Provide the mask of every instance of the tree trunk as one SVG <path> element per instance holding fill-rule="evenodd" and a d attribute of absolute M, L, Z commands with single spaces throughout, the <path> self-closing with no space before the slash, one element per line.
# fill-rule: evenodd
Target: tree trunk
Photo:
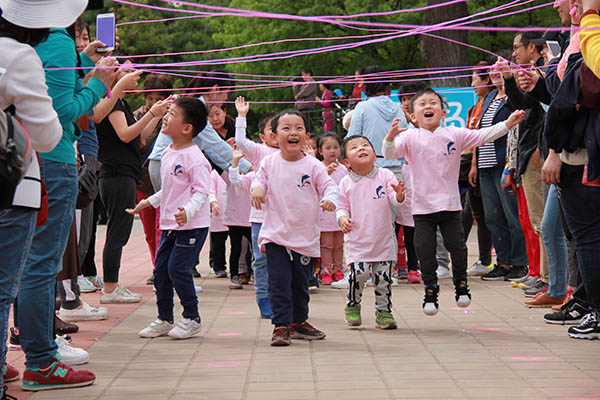
<path fill-rule="evenodd" d="M 467 65 L 468 61 L 468 47 L 444 40 L 430 37 L 422 34 L 420 40 L 422 57 L 425 67 L 432 68 Z M 424 16 L 424 25 L 432 25 L 467 16 L 468 12 L 466 1 L 452 5 L 435 8 L 425 11 Z M 446 31 L 443 30 L 430 32 L 433 34 L 466 43 L 468 39 L 468 32 L 456 30 L 452 31 Z M 460 86 L 468 86 L 469 82 L 468 78 L 447 78 L 449 79 L 437 80 L 432 81 L 432 85 L 437 87 Z M 427 5 L 433 5 L 447 2 L 447 0 L 427 0 Z"/>

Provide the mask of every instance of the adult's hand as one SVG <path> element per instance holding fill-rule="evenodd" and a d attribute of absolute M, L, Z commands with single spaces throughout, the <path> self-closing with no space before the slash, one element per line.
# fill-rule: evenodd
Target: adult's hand
<path fill-rule="evenodd" d="M 104 83 L 107 88 L 111 88 L 118 74 L 117 69 L 118 63 L 115 58 L 108 57 L 104 57 L 99 60 L 96 64 L 96 68 L 92 71 L 92 76 L 99 79 Z"/>

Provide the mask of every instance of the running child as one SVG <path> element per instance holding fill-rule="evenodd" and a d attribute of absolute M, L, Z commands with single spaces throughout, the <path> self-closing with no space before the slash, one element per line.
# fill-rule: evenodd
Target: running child
<path fill-rule="evenodd" d="M 143 200 L 133 209 L 125 210 L 131 214 L 135 214 L 148 207 L 160 207 L 161 211 L 160 221 L 161 239 L 156 258 L 156 268 L 154 273 L 158 312 L 158 318 L 137 334 L 141 337 L 149 338 L 167 335 L 179 339 L 186 339 L 199 332 L 201 327 L 197 296 L 191 271 L 195 264 L 207 236 L 210 223 L 209 203 L 217 200 L 211 195 L 210 180 L 210 164 L 192 140 L 205 127 L 207 120 L 207 109 L 200 100 L 189 97 L 179 97 L 173 104 L 163 121 L 162 131 L 172 138 L 172 144 L 165 149 L 161 157 L 161 173 L 162 189 L 147 199 Z M 173 307 L 174 288 L 183 306 L 183 317 L 178 324 L 174 326 Z"/>
<path fill-rule="evenodd" d="M 376 329 L 396 329 L 397 325 L 391 312 L 391 300 L 392 272 L 395 267 L 397 258 L 397 244 L 394 231 L 394 213 L 392 208 L 397 208 L 405 199 L 403 184 L 398 182 L 393 172 L 387 169 L 375 167 L 376 154 L 368 138 L 358 135 L 346 137 L 342 144 L 342 157 L 344 165 L 350 170 L 350 174 L 342 179 L 339 185 L 339 206 L 337 212 L 338 223 L 344 233 L 347 247 L 346 260 L 350 268 L 349 282 L 345 315 L 346 323 L 351 326 L 361 326 L 361 301 L 363 289 L 372 269 L 376 303 Z"/>
<path fill-rule="evenodd" d="M 282 346 L 291 344 L 290 337 L 311 340 L 324 338 L 325 334 L 307 322 L 309 297 L 308 289 L 307 272 L 314 269 L 314 258 L 320 255 L 319 237 L 319 208 L 334 212 L 337 203 L 338 191 L 337 185 L 329 176 L 325 167 L 317 159 L 302 152 L 302 148 L 306 143 L 306 120 L 302 113 L 294 109 L 288 109 L 277 114 L 272 121 L 272 129 L 275 133 L 280 151 L 265 158 L 262 163 L 252 186 L 251 198 L 254 208 L 265 209 L 265 218 L 259 237 L 259 247 L 267 254 L 267 265 L 269 276 L 269 296 L 272 312 L 272 321 L 274 328 L 271 345 Z"/>
<path fill-rule="evenodd" d="M 447 113 L 445 99 L 431 88 L 418 91 L 411 101 L 410 108 L 412 121 L 419 128 L 411 129 L 399 129 L 397 122 L 393 123 L 383 143 L 382 149 L 385 159 L 406 158 L 409 163 L 413 188 L 412 210 L 415 224 L 415 248 L 421 264 L 422 278 L 425 285 L 425 295 L 423 307 L 425 315 L 435 315 L 438 311 L 438 300 L 439 286 L 437 281 L 436 240 L 436 231 L 439 226 L 443 237 L 444 244 L 451 254 L 456 303 L 460 307 L 470 306 L 471 297 L 467 282 L 467 249 L 461 222 L 461 207 L 458 180 L 461 153 L 464 149 L 482 145 L 503 136 L 523 119 L 525 113 L 517 109 L 507 120 L 488 128 L 475 130 L 439 125 Z"/>
<path fill-rule="evenodd" d="M 321 283 L 325 285 L 330 285 L 333 281 L 337 282 L 344 278 L 343 267 L 343 257 L 344 235 L 339 226 L 336 219 L 335 214 L 327 211 L 321 211 L 320 216 L 320 225 L 321 235 L 320 244 L 321 256 L 320 271 Z M 334 132 L 328 132 L 319 138 L 318 145 L 318 152 L 321 157 L 329 175 L 339 185 L 342 178 L 349 174 L 347 168 L 339 163 L 341 140 Z"/>

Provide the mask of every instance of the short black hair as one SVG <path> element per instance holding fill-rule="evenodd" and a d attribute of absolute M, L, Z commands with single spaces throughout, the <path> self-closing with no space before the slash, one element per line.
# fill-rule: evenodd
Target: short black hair
<path fill-rule="evenodd" d="M 442 109 L 447 109 L 448 105 L 446 99 L 440 94 L 431 88 L 426 88 L 418 91 L 411 100 L 410 107 L 410 112 L 413 113 L 414 111 L 414 105 L 417 99 L 422 96 L 426 94 L 432 94 L 436 95 L 439 99 L 441 103 L 442 107 Z"/>
<path fill-rule="evenodd" d="M 334 132 L 329 131 L 320 136 L 317 145 L 319 150 L 321 149 L 326 139 L 327 139 L 331 138 L 336 140 L 340 146 L 342 145 L 342 141 L 336 133 Z"/>
<path fill-rule="evenodd" d="M 161 94 L 166 98 L 171 94 L 171 91 L 165 89 L 173 89 L 173 83 L 171 79 L 168 75 L 160 74 L 150 74 L 145 78 L 143 85 L 143 90 L 147 91 L 156 90 L 158 89 Z"/>
<path fill-rule="evenodd" d="M 534 39 L 538 39 L 542 37 L 544 33 L 540 31 L 524 30 L 516 33 L 515 33 L 514 37 L 521 36 L 521 42 L 524 46 L 528 46 L 531 42 Z M 543 47 L 542 45 L 535 45 L 535 42 L 534 44 L 538 52 L 541 52 Z"/>
<path fill-rule="evenodd" d="M 306 130 L 308 125 L 307 122 L 306 117 L 303 113 L 296 109 L 290 108 L 284 110 L 279 112 L 272 118 L 271 123 L 271 127 L 273 132 L 276 133 L 279 120 L 282 116 L 287 115 L 295 115 L 301 117 L 303 121 Z"/>
<path fill-rule="evenodd" d="M 488 69 L 481 68 L 473 69 L 473 73 L 479 76 L 481 80 L 486 80 L 489 82 L 490 78 L 489 76 Z M 483 58 L 479 60 L 475 66 L 478 67 L 490 66 L 494 64 L 489 59 Z"/>
<path fill-rule="evenodd" d="M 303 68 L 301 72 L 306 74 L 310 74 L 308 75 L 313 76 L 313 72 L 311 68 L 306 67 L 304 68 Z"/>
<path fill-rule="evenodd" d="M 36 29 L 26 28 L 19 26 L 13 24 L 8 21 L 0 16 L 0 31 L 6 32 L 6 35 L 14 39 L 19 42 L 23 43 L 28 44 L 33 47 L 40 43 L 44 41 L 48 38 L 50 32 L 50 28 L 46 28 Z"/>
<path fill-rule="evenodd" d="M 400 87 L 400 91 L 399 96 L 402 97 L 409 96 L 413 96 L 419 91 L 426 88 L 428 86 L 421 82 L 410 82 L 408 83 L 402 84 Z"/>
<path fill-rule="evenodd" d="M 199 75 L 191 79 L 187 87 L 194 88 L 198 88 L 203 90 L 203 92 L 209 92 L 215 85 L 220 87 L 224 87 L 230 90 L 235 86 L 235 82 L 231 80 L 230 75 L 222 71 L 216 71 L 212 73 L 209 72 L 204 75 Z"/>
<path fill-rule="evenodd" d="M 181 96 L 176 99 L 173 104 L 180 108 L 183 112 L 183 118 L 185 122 L 193 126 L 193 137 L 195 137 L 206 127 L 208 111 L 204 103 L 196 98 L 188 96 Z"/>
<path fill-rule="evenodd" d="M 261 116 L 258 123 L 258 128 L 260 133 L 262 134 L 266 133 L 264 131 L 268 121 L 272 119 L 275 115 L 275 113 L 273 112 L 269 112 Z"/>
<path fill-rule="evenodd" d="M 379 93 L 386 92 L 390 90 L 391 86 L 391 82 L 379 82 L 383 78 L 379 76 L 362 76 L 365 80 L 365 91 L 369 96 L 373 96 Z M 370 75 L 377 74 L 382 71 L 378 65 L 372 65 L 364 68 L 363 71 L 363 75 Z M 374 82 L 371 81 L 374 80 Z"/>
<path fill-rule="evenodd" d="M 346 148 L 349 143 L 354 140 L 362 138 L 366 140 L 374 151 L 376 151 L 375 150 L 372 143 L 366 136 L 360 135 L 352 135 L 350 136 L 346 136 L 342 142 L 341 147 L 341 160 L 346 159 L 347 153 Z"/>

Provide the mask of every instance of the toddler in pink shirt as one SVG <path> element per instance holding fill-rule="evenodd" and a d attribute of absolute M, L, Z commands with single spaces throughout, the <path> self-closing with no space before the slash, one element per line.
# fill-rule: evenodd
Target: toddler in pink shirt
<path fill-rule="evenodd" d="M 210 244 L 210 265 L 217 277 L 226 276 L 226 244 L 229 233 L 225 218 L 226 206 L 226 183 L 216 170 L 212 170 L 211 175 L 211 191 L 216 198 L 216 202 L 211 204 L 211 221 L 209 238 Z M 226 175 L 226 171 L 222 174 Z"/>
<path fill-rule="evenodd" d="M 427 88 L 418 91 L 411 101 L 411 118 L 418 129 L 400 129 L 397 123 L 393 123 L 383 143 L 383 154 L 386 159 L 405 157 L 410 165 L 411 180 L 413 187 L 412 210 L 415 226 L 415 247 L 421 266 L 421 275 L 425 285 L 425 296 L 422 309 L 426 315 L 435 315 L 438 311 L 438 300 L 439 286 L 437 282 L 436 233 L 438 226 L 443 236 L 445 246 L 451 253 L 456 304 L 460 307 L 469 307 L 471 298 L 467 282 L 467 249 L 461 222 L 461 208 L 458 181 L 460 162 L 460 154 L 467 148 L 483 145 L 504 135 L 522 120 L 525 113 L 517 110 L 505 121 L 488 128 L 475 130 L 453 127 L 440 127 L 441 120 L 446 116 L 445 100 L 432 89 Z"/>
<path fill-rule="evenodd" d="M 216 200 L 211 194 L 210 164 L 192 140 L 205 127 L 207 119 L 207 109 L 200 100 L 189 97 L 181 97 L 176 100 L 163 120 L 162 131 L 172 138 L 172 143 L 163 153 L 161 159 L 161 190 L 150 197 L 141 201 L 135 208 L 125 210 L 132 215 L 150 206 L 161 208 L 160 227 L 162 233 L 154 274 L 154 284 L 156 291 L 158 318 L 137 334 L 141 337 L 149 338 L 167 335 L 179 339 L 186 339 L 199 332 L 201 328 L 197 297 L 192 272 L 207 235 L 210 224 L 209 204 Z M 173 309 L 174 290 L 176 291 L 183 307 L 183 318 L 174 326 Z"/>
<path fill-rule="evenodd" d="M 272 322 L 275 327 L 270 345 L 277 346 L 290 345 L 290 337 L 311 340 L 324 338 L 325 334 L 308 323 L 308 304 L 309 300 L 307 271 L 314 271 L 314 258 L 320 256 L 319 233 L 319 208 L 331 211 L 335 210 L 338 194 L 337 185 L 329 176 L 325 167 L 316 158 L 303 154 L 302 149 L 307 142 L 306 123 L 303 114 L 294 109 L 288 109 L 277 114 L 272 121 L 272 130 L 275 132 L 280 151 L 269 156 L 263 160 L 252 187 L 252 204 L 258 209 L 265 208 L 264 222 L 260 232 L 258 246 L 266 253 L 269 278 L 269 298 L 272 311 Z"/>
<path fill-rule="evenodd" d="M 351 326 L 360 326 L 362 322 L 360 313 L 363 288 L 370 275 L 372 268 L 376 300 L 376 327 L 380 329 L 396 329 L 397 325 L 391 312 L 391 297 L 392 271 L 396 264 L 397 256 L 397 244 L 394 231 L 394 217 L 397 207 L 403 202 L 405 197 L 403 184 L 398 182 L 394 174 L 387 169 L 375 167 L 376 154 L 368 138 L 358 135 L 353 135 L 345 138 L 342 144 L 342 157 L 344 165 L 350 170 L 350 174 L 344 177 L 339 184 L 339 205 L 336 213 L 339 225 L 345 234 L 346 250 L 346 260 L 350 268 L 349 283 L 345 313 L 346 323 Z"/>

